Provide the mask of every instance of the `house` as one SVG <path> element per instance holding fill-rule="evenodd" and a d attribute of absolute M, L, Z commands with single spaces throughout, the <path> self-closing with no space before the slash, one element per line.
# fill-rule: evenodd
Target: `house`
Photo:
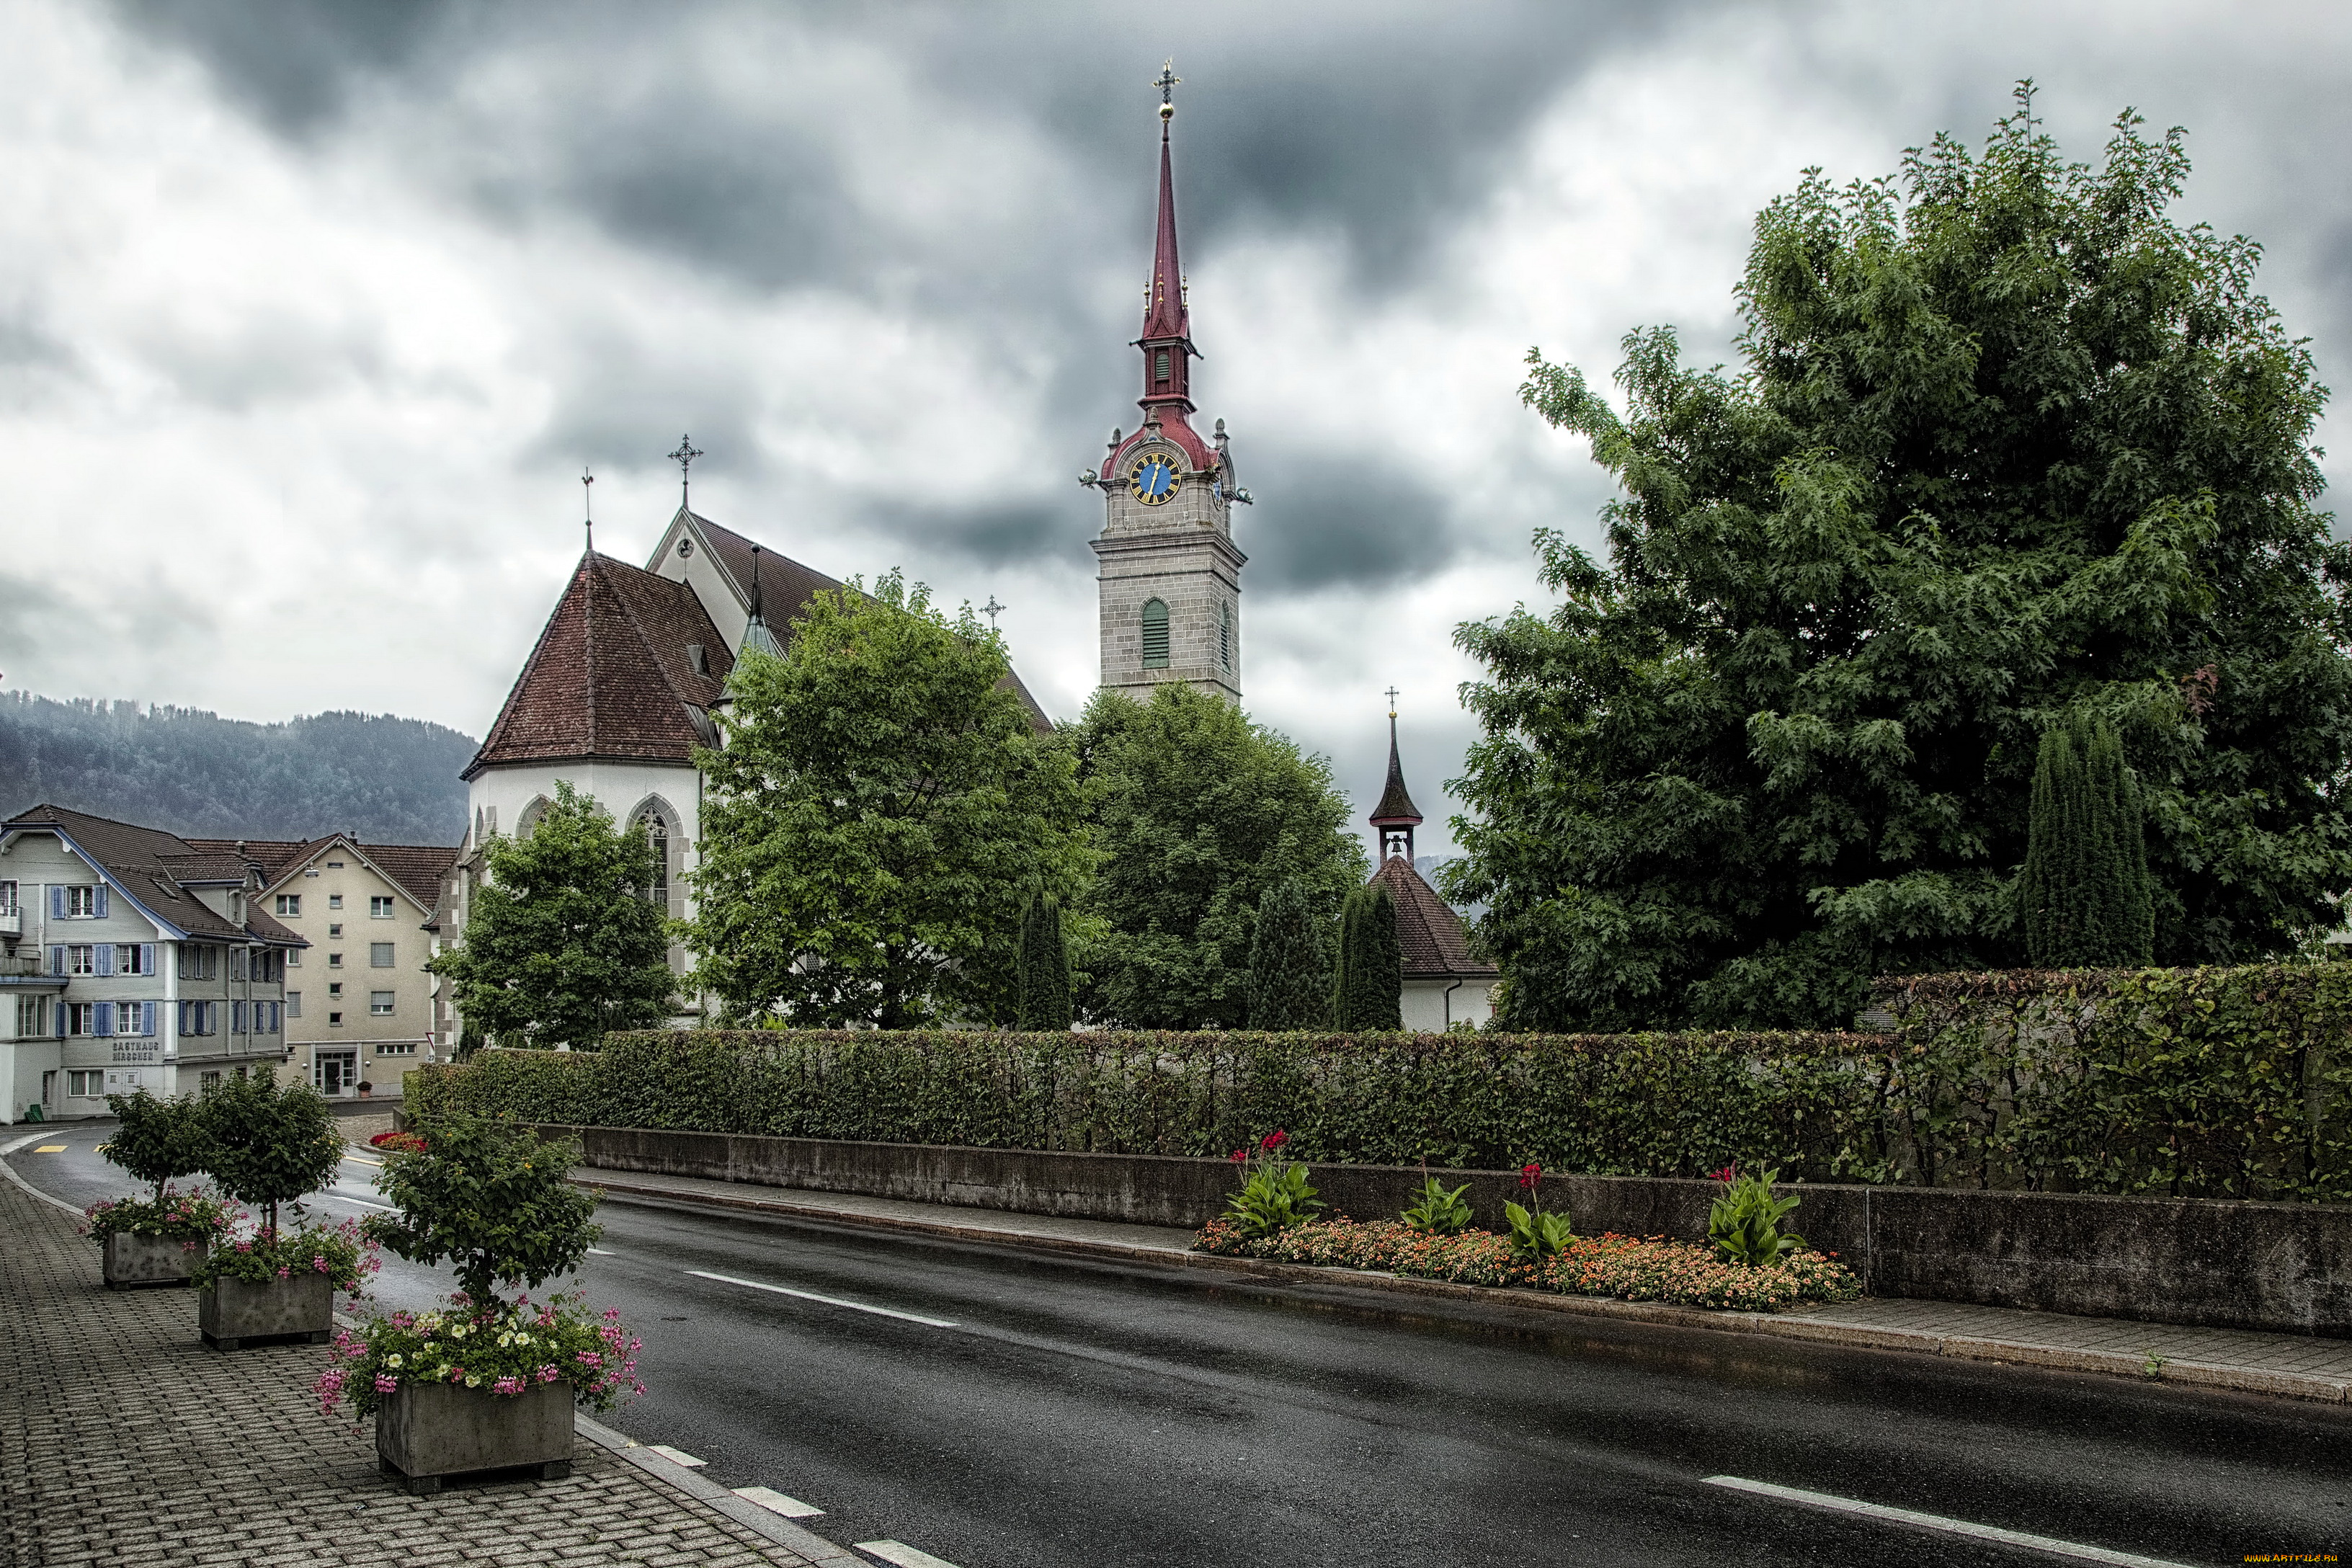
<path fill-rule="evenodd" d="M 1422 820 L 1402 779 L 1393 709 L 1391 712 L 1391 745 L 1385 790 L 1369 819 L 1374 829 L 1378 866 L 1370 881 L 1387 886 L 1393 897 L 1402 963 L 1402 1023 L 1406 1030 L 1441 1032 L 1459 1025 L 1482 1026 L 1492 1016 L 1491 992 L 1500 977 L 1496 967 L 1473 955 L 1467 930 L 1460 915 L 1439 896 L 1414 867 L 1413 832 Z"/>
<path fill-rule="evenodd" d="M 425 968 L 435 948 L 425 927 L 438 900 L 442 878 L 457 858 L 456 847 L 362 843 L 355 834 L 342 833 L 299 842 L 191 840 L 206 850 L 237 849 L 262 868 L 261 900 L 272 919 L 310 940 L 310 949 L 289 952 L 285 997 L 288 1059 L 283 1071 L 333 1099 L 354 1095 L 364 1083 L 379 1097 L 399 1095 L 404 1073 L 436 1058 L 432 1016 L 437 981 Z"/>
<path fill-rule="evenodd" d="M 307 943 L 264 909 L 262 866 L 236 849 L 43 804 L 0 823 L 0 1084 L 6 1091 L 0 1124 L 39 1113 L 45 1120 L 103 1115 L 107 1095 L 145 1089 L 162 1096 L 190 1092 L 228 1071 L 278 1068 L 287 1058 L 284 983 L 288 963 Z"/>

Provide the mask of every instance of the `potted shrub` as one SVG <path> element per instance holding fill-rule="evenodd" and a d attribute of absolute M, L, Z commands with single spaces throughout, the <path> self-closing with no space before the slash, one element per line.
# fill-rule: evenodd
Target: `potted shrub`
<path fill-rule="evenodd" d="M 298 1200 L 335 1179 L 343 1147 L 324 1098 L 308 1085 L 280 1086 L 272 1074 L 228 1075 L 205 1088 L 199 1104 L 205 1150 L 205 1167 L 225 1193 L 262 1211 L 250 1235 L 226 1237 L 194 1269 L 202 1338 L 212 1348 L 229 1352 L 256 1342 L 305 1339 L 324 1343 L 332 1329 L 333 1293 L 357 1290 L 376 1265 L 372 1247 L 353 1221 L 332 1226 L 310 1223 Z M 289 1231 L 280 1226 L 280 1205 L 292 1205 L 298 1224 Z"/>
<path fill-rule="evenodd" d="M 103 1149 L 107 1160 L 140 1181 L 153 1184 L 152 1198 L 130 1197 L 89 1205 L 84 1230 L 103 1247 L 103 1280 L 108 1289 L 185 1285 L 210 1246 L 229 1226 L 229 1210 L 215 1196 L 200 1189 L 184 1194 L 168 1184 L 175 1178 L 200 1173 L 205 1165 L 205 1145 L 199 1108 L 190 1100 L 159 1100 L 142 1089 L 133 1095 L 110 1095 L 108 1102 L 121 1124 Z"/>
<path fill-rule="evenodd" d="M 542 1479 L 569 1474 L 575 1403 L 608 1411 L 625 1392 L 641 1393 L 633 1360 L 640 1343 L 621 1326 L 616 1309 L 594 1315 L 578 1296 L 557 1293 L 536 1304 L 526 1292 L 576 1268 L 599 1233 L 590 1220 L 597 1197 L 566 1180 L 580 1151 L 509 1121 L 453 1114 L 426 1120 L 420 1131 L 386 1135 L 375 1142 L 386 1160 L 379 1187 L 397 1213 L 369 1216 L 366 1232 L 411 1262 L 453 1264 L 460 1287 L 439 1311 L 380 1314 L 337 1336 L 333 1364 L 316 1384 L 322 1409 L 331 1414 L 349 1396 L 358 1416 L 375 1416 L 380 1468 L 415 1494 L 437 1492 L 450 1477 L 481 1471 L 534 1469 Z"/>

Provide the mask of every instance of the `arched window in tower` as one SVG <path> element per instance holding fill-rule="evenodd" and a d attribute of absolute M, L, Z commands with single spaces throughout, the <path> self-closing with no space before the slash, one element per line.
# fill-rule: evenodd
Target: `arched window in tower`
<path fill-rule="evenodd" d="M 1155 597 L 1146 602 L 1140 612 L 1142 666 L 1146 668 L 1167 668 L 1170 663 L 1169 610 L 1164 601 Z"/>
<path fill-rule="evenodd" d="M 646 901 L 667 913 L 669 908 L 669 872 L 670 837 L 669 826 L 659 811 L 648 811 L 640 817 L 639 822 L 651 851 L 653 865 L 653 880 L 646 894 Z"/>
<path fill-rule="evenodd" d="M 1170 378 L 1170 355 L 1168 351 L 1162 350 L 1157 352 L 1155 355 L 1154 368 L 1155 381 L 1165 384 Z"/>
<path fill-rule="evenodd" d="M 1230 672 L 1233 667 L 1232 648 L 1234 616 L 1230 603 L 1220 603 L 1219 650 L 1219 668 Z"/>

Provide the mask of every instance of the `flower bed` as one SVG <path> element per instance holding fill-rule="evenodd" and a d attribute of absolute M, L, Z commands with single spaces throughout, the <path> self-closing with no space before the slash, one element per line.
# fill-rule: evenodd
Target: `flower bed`
<path fill-rule="evenodd" d="M 233 1211 L 216 1196 L 200 1188 L 184 1194 L 167 1185 L 159 1200 L 142 1197 L 131 1197 L 94 1204 L 86 1208 L 82 1234 L 102 1243 L 115 1234 L 178 1241 L 190 1249 L 220 1237 L 231 1227 Z"/>
<path fill-rule="evenodd" d="M 1483 1286 L 1550 1289 L 1571 1294 L 1657 1300 L 1723 1310 L 1776 1311 L 1801 1301 L 1844 1301 L 1862 1294 L 1855 1276 L 1831 1255 L 1801 1251 L 1775 1265 L 1751 1267 L 1723 1261 L 1706 1247 L 1657 1237 L 1637 1238 L 1614 1235 L 1570 1239 L 1557 1255 L 1537 1261 L 1514 1255 L 1508 1237 L 1475 1229 L 1447 1237 L 1412 1229 L 1400 1221 L 1355 1222 L 1343 1217 L 1296 1225 L 1255 1240 L 1244 1238 L 1233 1220 L 1220 1216 L 1198 1232 L 1193 1249 L 1223 1256 L 1253 1257 L 1319 1266 L 1371 1269 Z"/>
<path fill-rule="evenodd" d="M 391 1153 L 423 1152 L 425 1146 L 422 1136 L 413 1131 L 387 1131 L 373 1135 L 369 1141 L 371 1147 Z"/>
<path fill-rule="evenodd" d="M 485 1390 L 495 1395 L 519 1395 L 530 1386 L 562 1381 L 569 1384 L 575 1400 L 599 1411 L 612 1410 L 625 1392 L 641 1394 L 646 1390 L 635 1375 L 635 1355 L 643 1342 L 623 1328 L 616 1307 L 594 1317 L 578 1297 L 557 1294 L 536 1307 L 525 1296 L 509 1308 L 474 1307 L 463 1295 L 452 1296 L 450 1310 L 416 1314 L 396 1312 L 367 1321 L 358 1331 L 338 1331 L 331 1353 L 335 1363 L 313 1385 L 323 1413 L 332 1415 L 346 1397 L 361 1418 L 375 1413 L 382 1399 L 404 1386 L 442 1384 Z"/>
<path fill-rule="evenodd" d="M 201 1289 L 224 1278 L 264 1284 L 311 1272 L 326 1276 L 335 1290 L 356 1294 L 381 1266 L 375 1242 L 362 1235 L 357 1221 L 346 1220 L 331 1226 L 320 1226 L 278 1232 L 268 1229 L 215 1247 L 192 1275 L 194 1284 Z"/>

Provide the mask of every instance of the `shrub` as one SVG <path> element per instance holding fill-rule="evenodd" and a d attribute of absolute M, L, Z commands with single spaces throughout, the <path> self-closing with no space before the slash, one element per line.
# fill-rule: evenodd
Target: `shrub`
<path fill-rule="evenodd" d="M 121 1123 L 103 1147 L 106 1159 L 137 1180 L 153 1184 L 155 1206 L 162 1206 L 168 1181 L 199 1173 L 205 1169 L 206 1151 L 202 1110 L 194 1100 L 159 1100 L 143 1089 L 131 1095 L 110 1095 L 107 1103 Z"/>
<path fill-rule="evenodd" d="M 293 1202 L 333 1182 L 340 1168 L 342 1145 L 326 1099 L 306 1084 L 280 1085 L 271 1073 L 258 1071 L 227 1075 L 205 1087 L 199 1104 L 206 1170 L 229 1196 L 263 1207 L 265 1236 L 278 1231 L 279 1204 Z"/>
<path fill-rule="evenodd" d="M 617 1308 L 595 1317 L 575 1298 L 559 1294 L 539 1306 L 521 1297 L 513 1305 L 453 1303 L 449 1309 L 417 1315 L 403 1311 L 373 1318 L 356 1331 L 338 1331 L 331 1355 L 334 1363 L 313 1384 L 322 1413 L 331 1415 L 347 1396 L 360 1417 L 373 1414 L 383 1398 L 404 1385 L 446 1383 L 511 1397 L 531 1386 L 562 1381 L 570 1385 L 576 1402 L 599 1411 L 612 1410 L 625 1391 L 643 1394 L 634 1359 L 643 1343 L 622 1326 Z"/>
<path fill-rule="evenodd" d="M 366 1232 L 410 1262 L 454 1262 L 462 1294 L 478 1310 L 504 1310 L 496 1292 L 501 1285 L 523 1284 L 534 1288 L 577 1267 L 600 1232 L 589 1220 L 598 1199 L 566 1178 L 580 1154 L 577 1145 L 545 1140 L 520 1124 L 446 1111 L 427 1119 L 421 1149 L 402 1150 L 385 1144 L 386 1168 L 377 1185 L 398 1213 L 368 1216 Z"/>
<path fill-rule="evenodd" d="M 357 1307 L 357 1295 L 381 1266 L 373 1241 L 363 1234 L 358 1222 L 346 1220 L 332 1226 L 317 1226 L 280 1232 L 273 1225 L 247 1237 L 215 1247 L 192 1272 L 192 1281 L 197 1289 L 208 1288 L 223 1278 L 266 1283 L 311 1273 L 326 1276 L 335 1291 L 351 1293 Z"/>
<path fill-rule="evenodd" d="M 188 1250 L 226 1235 L 231 1226 L 232 1211 L 215 1196 L 200 1189 L 184 1194 L 165 1185 L 153 1199 L 133 1197 L 93 1204 L 86 1208 L 83 1233 L 102 1245 L 111 1235 L 123 1234 L 151 1238 L 180 1240 Z"/>
<path fill-rule="evenodd" d="M 1263 1127 L 1280 1124 L 1312 1163 L 1430 1163 L 1696 1178 L 1730 1159 L 1797 1180 L 2352 1202 L 2352 1056 L 2335 1045 L 2352 1032 L 2352 963 L 2200 970 L 2025 972 L 1906 978 L 1883 992 L 1886 1032 L 1543 1036 L 1158 1034 L 1015 1035 L 941 1031 L 654 1033 L 617 1036 L 597 1055 L 500 1052 L 415 1073 L 414 1105 L 503 1111 L 522 1120 L 834 1139 L 1213 1156 Z"/>

